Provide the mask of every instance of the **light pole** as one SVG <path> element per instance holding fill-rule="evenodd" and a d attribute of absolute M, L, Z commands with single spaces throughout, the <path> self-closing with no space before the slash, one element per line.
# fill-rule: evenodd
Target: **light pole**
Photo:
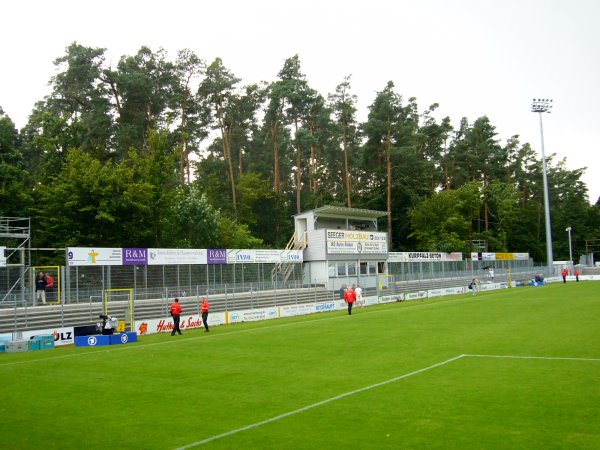
<path fill-rule="evenodd" d="M 531 111 L 534 112 L 539 113 L 541 140 L 541 146 L 543 169 L 543 180 L 544 196 L 545 218 L 546 241 L 547 253 L 547 262 L 548 270 L 553 271 L 553 260 L 552 243 L 549 200 L 547 174 L 547 168 L 545 156 L 543 131 L 542 118 L 542 114 L 546 112 L 550 113 L 552 108 L 552 99 L 533 99 L 531 106 Z"/>
<path fill-rule="evenodd" d="M 571 235 L 572 227 L 570 226 L 564 230 L 568 232 L 569 242 L 569 249 L 570 265 L 572 269 L 573 263 L 572 250 L 572 246 Z"/>

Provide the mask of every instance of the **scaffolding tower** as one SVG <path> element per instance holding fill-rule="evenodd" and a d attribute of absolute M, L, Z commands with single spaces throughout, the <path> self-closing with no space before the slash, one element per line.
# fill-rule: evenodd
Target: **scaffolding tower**
<path fill-rule="evenodd" d="M 30 270 L 31 254 L 31 248 L 30 244 L 31 234 L 31 219 L 22 217 L 6 217 L 0 216 L 0 306 L 14 305 L 18 304 L 25 305 L 27 300 L 27 288 L 26 277 Z"/>

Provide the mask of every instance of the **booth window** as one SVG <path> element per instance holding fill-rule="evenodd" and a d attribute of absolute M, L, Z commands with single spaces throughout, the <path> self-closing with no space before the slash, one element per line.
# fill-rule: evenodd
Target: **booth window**
<path fill-rule="evenodd" d="M 367 275 L 368 273 L 368 263 L 366 262 L 360 262 L 360 274 L 363 275 Z"/>
<path fill-rule="evenodd" d="M 348 276 L 355 276 L 356 274 L 356 263 L 352 262 L 349 262 L 348 265 Z"/>
<path fill-rule="evenodd" d="M 328 265 L 328 273 L 329 277 L 335 277 L 336 275 L 336 267 L 335 263 L 331 263 L 331 261 Z"/>
<path fill-rule="evenodd" d="M 370 262 L 369 265 L 369 274 L 372 275 L 376 275 L 377 271 L 377 266 L 375 262 Z"/>
<path fill-rule="evenodd" d="M 346 267 L 345 263 L 341 262 L 337 264 L 337 275 L 340 276 L 345 276 L 346 274 Z"/>

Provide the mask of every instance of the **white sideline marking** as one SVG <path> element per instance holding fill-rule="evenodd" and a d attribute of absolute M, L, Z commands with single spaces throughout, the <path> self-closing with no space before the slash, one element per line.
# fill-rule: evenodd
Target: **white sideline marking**
<path fill-rule="evenodd" d="M 576 361 L 600 361 L 600 358 L 555 357 L 508 355 L 463 354 L 444 361 L 397 377 L 336 396 L 268 419 L 223 433 L 177 448 L 176 450 L 184 450 L 203 445 L 210 442 L 277 421 L 284 418 L 312 409 L 343 398 L 405 379 L 424 372 L 450 363 L 466 357 L 479 358 L 495 358 L 537 360 L 553 360 Z"/>
<path fill-rule="evenodd" d="M 447 360 L 394 378 L 368 386 L 352 391 L 344 393 L 298 409 L 252 424 L 201 440 L 178 448 L 177 450 L 184 450 L 205 444 L 234 434 L 261 426 L 323 405 L 347 397 L 369 390 L 389 384 L 410 377 L 455 361 L 464 357 L 466 355 L 460 355 Z"/>
<path fill-rule="evenodd" d="M 588 358 L 566 357 L 551 357 L 531 356 L 509 355 L 496 355 L 474 354 L 465 354 L 464 357 L 494 358 L 517 359 L 528 359 L 551 360 L 556 360 L 579 361 L 600 361 L 600 359 L 596 358 Z"/>

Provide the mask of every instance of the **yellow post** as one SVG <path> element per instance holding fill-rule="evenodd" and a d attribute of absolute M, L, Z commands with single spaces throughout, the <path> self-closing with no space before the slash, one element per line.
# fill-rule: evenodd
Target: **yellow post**
<path fill-rule="evenodd" d="M 133 288 L 122 288 L 118 289 L 108 289 L 104 290 L 104 314 L 108 316 L 109 292 L 124 292 L 128 293 L 129 301 L 129 309 L 130 331 L 134 331 L 134 309 L 133 292 Z M 122 327 L 125 328 L 125 326 Z"/>

